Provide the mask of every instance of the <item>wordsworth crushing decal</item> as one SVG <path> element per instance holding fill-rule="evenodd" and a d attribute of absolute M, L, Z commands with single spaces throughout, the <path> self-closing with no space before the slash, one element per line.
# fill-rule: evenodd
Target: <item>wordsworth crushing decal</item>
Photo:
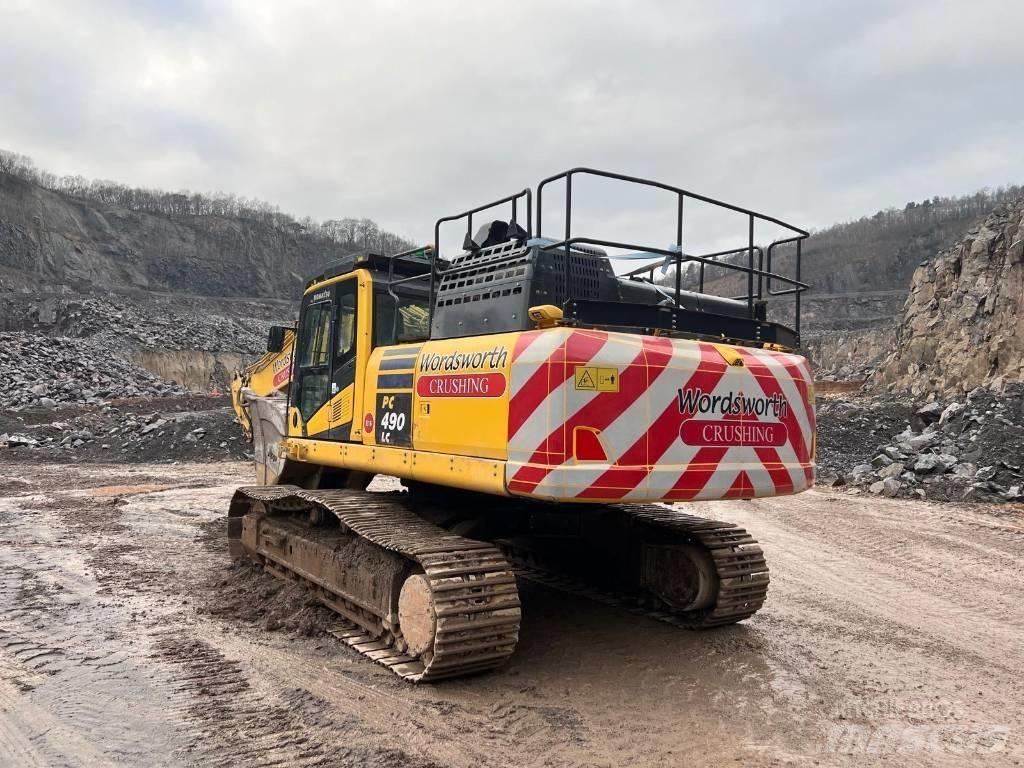
<path fill-rule="evenodd" d="M 770 413 L 775 419 L 784 419 L 788 411 L 788 404 L 785 398 L 776 393 L 769 397 L 746 397 L 743 392 L 728 392 L 720 394 L 707 393 L 699 388 L 679 388 L 677 392 L 678 405 L 680 413 L 734 415 L 738 416 L 745 415 L 764 417 Z"/>
<path fill-rule="evenodd" d="M 679 413 L 685 418 L 680 427 L 680 438 L 686 445 L 701 446 L 714 446 L 779 447 L 786 444 L 788 437 L 785 423 L 778 421 L 786 417 L 790 406 L 785 398 L 776 393 L 770 396 L 747 396 L 742 392 L 708 393 L 699 388 L 680 389 L 676 390 Z M 717 416 L 721 418 L 687 418 L 692 415 L 707 416 Z M 769 415 L 777 421 L 765 422 L 759 420 Z"/>
<path fill-rule="evenodd" d="M 789 438 L 784 424 L 776 423 L 744 423 L 736 421 L 689 419 L 680 426 L 680 437 L 685 444 L 696 446 L 719 446 L 778 447 L 784 445 Z"/>
<path fill-rule="evenodd" d="M 419 361 L 416 388 L 417 395 L 424 398 L 442 397 L 447 398 L 494 398 L 502 396 L 506 389 L 506 377 L 501 371 L 508 363 L 508 348 L 497 346 L 491 350 L 470 352 L 453 352 L 445 354 L 427 353 L 422 355 Z"/>
<path fill-rule="evenodd" d="M 276 389 L 284 383 L 291 379 L 292 365 L 291 355 L 287 356 L 274 361 L 272 366 L 273 374 L 272 384 Z"/>

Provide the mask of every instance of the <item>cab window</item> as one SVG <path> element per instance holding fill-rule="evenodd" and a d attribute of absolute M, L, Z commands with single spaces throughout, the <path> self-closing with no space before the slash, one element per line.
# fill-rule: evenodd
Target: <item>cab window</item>
<path fill-rule="evenodd" d="M 337 325 L 332 380 L 332 396 L 337 394 L 355 382 L 356 368 L 357 334 L 357 280 L 353 279 L 340 282 L 337 288 Z"/>
<path fill-rule="evenodd" d="M 356 285 L 354 280 L 343 284 L 339 287 L 338 302 L 338 328 L 336 350 L 336 359 L 341 362 L 355 354 L 356 302 Z"/>
<path fill-rule="evenodd" d="M 426 340 L 429 336 L 429 311 L 426 297 L 398 294 L 397 308 L 395 298 L 385 290 L 375 295 L 374 328 L 374 338 L 375 346 L 387 346 L 399 343 Z"/>
<path fill-rule="evenodd" d="M 306 307 L 301 330 L 298 378 L 298 407 L 303 419 L 308 420 L 329 397 L 330 369 L 330 347 L 331 315 L 332 305 L 330 301 L 323 301 Z"/>

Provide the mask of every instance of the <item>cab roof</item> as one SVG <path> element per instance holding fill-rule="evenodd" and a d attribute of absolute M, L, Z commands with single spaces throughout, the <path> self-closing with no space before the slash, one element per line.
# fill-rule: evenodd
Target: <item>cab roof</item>
<path fill-rule="evenodd" d="M 363 251 L 346 255 L 326 265 L 320 273 L 307 279 L 305 286 L 306 290 L 315 285 L 324 281 L 350 273 L 357 269 L 367 269 L 387 275 L 393 262 L 394 277 L 408 277 L 429 273 L 431 268 L 429 257 L 419 254 L 388 256 L 375 252 Z"/>

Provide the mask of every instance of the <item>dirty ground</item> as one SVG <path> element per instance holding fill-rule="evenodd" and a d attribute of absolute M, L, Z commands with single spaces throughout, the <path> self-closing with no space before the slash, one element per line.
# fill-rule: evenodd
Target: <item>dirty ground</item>
<path fill-rule="evenodd" d="M 323 633 L 331 615 L 289 586 L 255 568 L 229 565 L 222 537 L 227 501 L 235 485 L 250 483 L 250 467 L 243 463 L 67 465 L 7 463 L 0 473 L 0 766 L 197 765 L 399 766 L 926 765 L 1019 765 L 1024 756 L 1019 714 L 1024 710 L 1024 587 L 1020 579 L 1024 542 L 1024 509 L 1019 505 L 959 505 L 860 497 L 818 490 L 793 498 L 689 506 L 686 510 L 737 522 L 762 540 L 772 570 L 772 587 L 765 608 L 745 624 L 705 633 L 688 632 L 524 582 L 524 618 L 519 649 L 509 664 L 493 674 L 422 687 L 406 684 Z"/>

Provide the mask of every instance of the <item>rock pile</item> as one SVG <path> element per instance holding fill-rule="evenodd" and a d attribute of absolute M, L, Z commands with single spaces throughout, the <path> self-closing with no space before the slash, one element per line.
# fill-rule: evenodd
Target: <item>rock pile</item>
<path fill-rule="evenodd" d="M 240 459 L 251 458 L 251 448 L 237 423 L 228 398 L 221 397 L 190 396 L 134 401 L 134 405 L 70 406 L 60 409 L 31 409 L 0 415 L 0 459 L 11 461 L 153 462 Z"/>
<path fill-rule="evenodd" d="M 845 475 L 853 466 L 869 462 L 876 454 L 878 445 L 889 440 L 905 427 L 915 408 L 909 399 L 892 396 L 874 396 L 853 394 L 840 396 L 818 396 L 816 404 L 817 440 L 817 472 L 819 479 Z"/>
<path fill-rule="evenodd" d="M 139 348 L 173 350 L 189 349 L 259 354 L 264 353 L 270 321 L 253 315 L 246 304 L 239 305 L 235 315 L 210 312 L 205 305 L 194 311 L 188 311 L 183 302 L 175 302 L 175 309 L 152 302 L 135 302 L 126 297 L 103 298 L 84 295 L 67 297 L 31 298 L 22 302 L 21 314 L 32 325 L 23 327 L 53 335 L 88 338 Z M 266 306 L 260 305 L 254 309 L 266 311 Z"/>
<path fill-rule="evenodd" d="M 24 333 L 0 333 L 0 409 L 15 409 L 28 406 L 54 407 L 62 403 L 99 404 L 112 399 L 142 397 L 161 397 L 183 395 L 186 391 L 172 382 L 164 381 L 122 358 L 107 345 L 95 340 L 50 337 Z"/>
<path fill-rule="evenodd" d="M 815 379 L 818 381 L 831 381 L 846 382 L 851 381 L 862 382 L 868 379 L 873 373 L 875 369 L 873 365 L 869 363 L 864 363 L 860 364 L 848 364 L 832 368 L 821 370 L 815 369 Z"/>
<path fill-rule="evenodd" d="M 951 500 L 1024 501 L 1024 387 L 1012 384 L 1002 397 L 986 389 L 976 388 L 963 399 L 944 403 L 932 401 L 911 412 L 903 429 L 875 448 L 869 459 L 861 452 L 844 462 L 836 460 L 840 452 L 830 452 L 829 457 L 820 457 L 819 482 L 828 485 L 849 485 L 891 497 L 906 496 Z M 863 409 L 853 404 L 846 407 L 846 418 L 864 418 Z M 831 430 L 827 411 L 819 422 L 823 434 Z M 863 445 L 870 445 L 867 435 L 862 435 Z"/>
<path fill-rule="evenodd" d="M 804 335 L 802 343 L 804 353 L 811 361 L 816 380 L 823 381 L 862 381 L 868 378 L 891 350 L 896 332 L 896 319 L 883 317 L 871 319 L 879 324 L 868 328 L 830 330 L 827 318 L 817 318 Z"/>

